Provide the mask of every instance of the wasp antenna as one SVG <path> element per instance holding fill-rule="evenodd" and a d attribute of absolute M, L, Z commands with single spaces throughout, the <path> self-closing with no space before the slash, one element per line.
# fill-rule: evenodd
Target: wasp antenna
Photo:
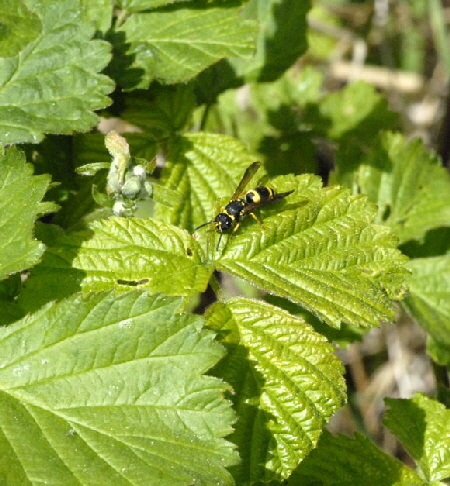
<path fill-rule="evenodd" d="M 218 242 L 216 248 L 216 252 L 218 252 L 220 245 L 221 240 L 223 235 L 223 233 L 220 233 L 219 236 Z"/>
<path fill-rule="evenodd" d="M 215 223 L 215 221 L 211 221 L 207 222 L 195 228 L 194 228 L 193 232 L 195 232 L 201 228 L 210 224 Z"/>

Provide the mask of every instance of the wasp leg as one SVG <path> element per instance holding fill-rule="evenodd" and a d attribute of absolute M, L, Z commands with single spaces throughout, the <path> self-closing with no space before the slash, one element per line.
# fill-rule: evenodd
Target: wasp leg
<path fill-rule="evenodd" d="M 236 232 L 240 225 L 240 222 L 237 222 L 231 234 L 234 234 Z"/>
<path fill-rule="evenodd" d="M 255 213 L 251 212 L 249 213 L 248 213 L 254 220 L 258 222 L 258 224 L 262 227 L 260 228 L 264 228 L 264 226 L 261 220 L 257 217 Z"/>

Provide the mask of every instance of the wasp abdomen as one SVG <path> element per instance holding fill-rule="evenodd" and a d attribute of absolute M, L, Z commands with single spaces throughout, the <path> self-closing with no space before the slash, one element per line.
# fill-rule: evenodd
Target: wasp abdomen
<path fill-rule="evenodd" d="M 248 204 L 258 204 L 263 203 L 270 200 L 274 198 L 275 194 L 276 194 L 274 190 L 268 187 L 264 186 L 260 186 L 247 192 L 245 197 Z"/>

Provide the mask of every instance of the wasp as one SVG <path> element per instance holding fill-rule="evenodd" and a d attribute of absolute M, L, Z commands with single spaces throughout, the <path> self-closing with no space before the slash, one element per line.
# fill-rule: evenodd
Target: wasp
<path fill-rule="evenodd" d="M 216 249 L 218 251 L 223 233 L 231 230 L 232 234 L 236 232 L 242 220 L 246 215 L 250 215 L 257 221 L 262 224 L 254 213 L 255 210 L 284 198 L 292 194 L 294 190 L 282 193 L 278 193 L 272 188 L 264 186 L 259 186 L 249 191 L 244 194 L 245 188 L 261 165 L 259 162 L 253 162 L 246 170 L 230 201 L 223 207 L 221 211 L 214 219 L 203 224 L 194 229 L 194 232 L 203 227 L 210 224 L 214 224 L 216 232 L 220 234 Z"/>

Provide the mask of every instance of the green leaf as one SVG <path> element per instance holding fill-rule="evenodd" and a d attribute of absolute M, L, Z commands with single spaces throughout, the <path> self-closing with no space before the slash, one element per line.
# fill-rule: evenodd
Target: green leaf
<path fill-rule="evenodd" d="M 70 133 L 75 130 L 80 131 L 88 130 L 97 123 L 97 116 L 91 111 L 106 107 L 110 102 L 106 94 L 113 90 L 113 84 L 106 76 L 98 74 L 110 60 L 110 48 L 108 43 L 91 39 L 95 31 L 92 26 L 81 20 L 81 9 L 79 0 L 64 0 L 56 2 L 52 0 L 30 0 L 26 3 L 31 12 L 39 17 L 42 24 L 42 32 L 34 41 L 30 42 L 14 57 L 0 59 L 0 141 L 5 143 L 38 142 L 42 139 L 45 133 Z"/>
<path fill-rule="evenodd" d="M 20 298 L 23 307 L 32 311 L 49 300 L 49 296 L 53 299 L 65 297 L 81 289 L 86 292 L 104 290 L 115 288 L 127 290 L 137 287 L 154 292 L 161 292 L 167 295 L 191 295 L 205 290 L 211 274 L 211 268 L 207 265 L 200 265 L 201 252 L 199 246 L 188 233 L 180 229 L 154 220 L 115 218 L 92 223 L 88 230 L 71 233 L 56 240 L 51 248 L 48 248 L 41 263 L 37 266 L 28 280 Z"/>
<path fill-rule="evenodd" d="M 335 170 L 331 177 L 331 181 L 351 188 L 354 193 L 359 193 L 355 181 L 355 173 L 361 166 L 362 161 L 370 149 L 378 146 L 379 142 L 376 136 L 381 130 L 394 130 L 399 128 L 399 116 L 389 110 L 386 99 L 376 91 L 374 87 L 363 82 L 356 82 L 349 85 L 339 92 L 333 93 L 325 97 L 318 107 L 311 109 L 304 122 L 314 128 L 317 133 L 325 135 L 338 141 L 339 147 L 335 162 Z"/>
<path fill-rule="evenodd" d="M 325 424 L 333 413 L 342 405 L 345 399 L 345 382 L 342 375 L 344 371 L 343 366 L 334 354 L 334 346 L 302 320 L 278 308 L 265 303 L 237 297 L 225 304 L 215 304 L 207 313 L 207 324 L 222 335 L 224 343 L 230 352 L 214 371 L 232 385 L 236 393 L 233 397 L 240 419 L 231 438 L 239 447 L 243 462 L 233 470 L 237 484 L 249 484 L 269 477 L 287 478 L 300 461 L 314 448 Z"/>
<path fill-rule="evenodd" d="M 434 340 L 431 336 L 428 336 L 426 348 L 426 353 L 434 362 L 439 364 L 443 366 L 450 366 L 450 350 L 448 344 L 442 341 L 438 341 Z M 443 403 L 450 404 L 450 393 L 449 389 L 444 387 L 446 385 L 440 385 L 446 389 L 445 390 L 449 396 L 448 401 Z"/>
<path fill-rule="evenodd" d="M 215 261 L 216 268 L 243 278 L 269 292 L 296 302 L 330 325 L 337 327 L 343 322 L 359 327 L 376 326 L 379 320 L 393 320 L 395 314 L 389 297 L 398 298 L 404 294 L 407 271 L 403 268 L 404 257 L 396 248 L 396 239 L 387 228 L 372 224 L 376 209 L 363 197 L 350 195 L 348 190 L 338 187 L 320 188 L 320 179 L 310 175 L 277 177 L 271 184 L 279 193 L 295 189 L 292 195 L 260 212 L 265 228 L 260 228 L 248 217 L 234 235 L 225 237 L 224 249 Z"/>
<path fill-rule="evenodd" d="M 221 438 L 230 433 L 234 415 L 223 395 L 226 385 L 215 378 L 203 375 L 223 354 L 221 347 L 214 343 L 212 334 L 202 331 L 202 319 L 197 316 L 179 314 L 181 299 L 147 295 L 139 291 L 118 296 L 113 293 L 77 296 L 57 304 L 53 304 L 7 328 L 0 329 L 0 353 L 2 360 L 0 372 L 1 408 L 0 466 L 5 484 L 156 484 L 180 485 L 193 484 L 231 484 L 230 474 L 223 468 L 237 461 L 232 445 Z"/>
<path fill-rule="evenodd" d="M 23 270 L 37 263 L 44 251 L 44 245 L 33 238 L 34 224 L 36 218 L 45 213 L 56 209 L 54 205 L 41 202 L 48 188 L 50 181 L 47 175 L 34 176 L 32 166 L 26 163 L 23 153 L 15 148 L 4 149 L 0 148 L 0 199 L 1 203 L 0 224 L 0 277 Z"/>
<path fill-rule="evenodd" d="M 378 448 L 367 438 L 360 434 L 356 434 L 354 438 L 343 435 L 333 436 L 325 430 L 317 448 L 309 454 L 291 478 L 289 484 L 333 486 L 353 486 L 357 485 L 374 486 L 408 486 L 416 485 L 425 486 L 429 484 L 424 481 L 412 470 L 397 460 L 387 455 Z"/>
<path fill-rule="evenodd" d="M 132 124 L 141 128 L 155 140 L 163 140 L 170 137 L 184 129 L 194 108 L 196 103 L 192 84 L 180 84 L 173 86 L 166 86 L 156 85 L 146 92 L 136 91 L 135 94 L 128 94 L 126 97 L 126 108 L 121 117 Z"/>
<path fill-rule="evenodd" d="M 0 7 L 0 57 L 11 57 L 15 56 L 28 44 L 36 39 L 40 34 L 42 29 L 42 25 L 38 15 L 30 11 L 22 0 L 2 0 Z"/>
<path fill-rule="evenodd" d="M 250 151 L 261 154 L 261 158 L 265 163 L 266 170 L 272 176 L 290 173 L 316 172 L 317 162 L 316 149 L 312 141 L 311 129 L 304 124 L 303 115 L 305 105 L 316 103 L 320 96 L 322 78 L 318 72 L 311 69 L 296 70 L 292 69 L 274 83 L 256 83 L 247 87 L 245 93 L 246 101 L 244 110 L 242 104 L 242 90 L 228 90 L 219 97 L 217 104 L 210 109 L 206 129 L 210 131 L 230 134 L 243 141 Z M 209 82 L 205 80 L 202 86 L 203 90 L 214 90 L 219 83 L 214 80 Z"/>
<path fill-rule="evenodd" d="M 153 79 L 168 84 L 188 81 L 209 66 L 222 58 L 233 56 L 240 57 L 248 57 L 253 53 L 255 24 L 239 17 L 239 7 L 224 5 L 220 7 L 198 8 L 184 8 L 176 5 L 168 8 L 150 12 L 133 14 L 120 26 L 112 40 L 117 50 L 126 56 L 113 69 L 114 75 L 125 88 L 147 88 Z M 127 70 L 127 60 L 130 56 L 133 60 Z"/>
<path fill-rule="evenodd" d="M 167 188 L 178 191 L 179 200 L 175 202 L 172 208 L 157 208 L 157 216 L 162 220 L 191 230 L 195 227 L 211 219 L 217 209 L 218 199 L 225 197 L 231 197 L 246 169 L 254 160 L 242 143 L 233 138 L 220 135 L 197 132 L 176 138 L 169 146 L 168 163 L 163 172 L 162 181 Z"/>
<path fill-rule="evenodd" d="M 17 302 L 17 296 L 20 291 L 22 283 L 20 274 L 16 273 L 8 278 L 5 278 L 0 281 L 0 327 L 11 323 L 23 317 L 24 313 Z"/>
<path fill-rule="evenodd" d="M 386 413 L 384 423 L 399 439 L 413 459 L 417 462 L 424 477 L 429 481 L 438 481 L 447 479 L 450 475 L 450 410 L 446 409 L 442 404 L 422 394 L 415 394 L 411 400 L 401 399 L 394 399 L 386 398 L 386 403 L 389 407 Z"/>
<path fill-rule="evenodd" d="M 408 141 L 400 134 L 384 133 L 377 141 L 376 147 L 365 159 L 355 175 L 354 181 L 358 191 L 363 192 L 369 196 L 370 200 L 379 206 L 379 221 L 391 227 L 401 242 L 422 237 L 427 230 L 441 226 L 450 226 L 450 176 L 437 156 L 425 148 L 422 141 L 418 139 Z"/>
<path fill-rule="evenodd" d="M 331 327 L 298 305 L 286 299 L 277 296 L 273 294 L 264 294 L 264 300 L 270 304 L 277 306 L 289 312 L 290 314 L 302 319 L 318 333 L 326 337 L 328 341 L 332 342 L 340 348 L 346 349 L 349 344 L 357 341 L 361 341 L 370 328 L 364 328 L 351 326 L 347 324 L 341 324 L 340 328 Z"/>
<path fill-rule="evenodd" d="M 130 13 L 139 11 L 148 10 L 178 2 L 186 1 L 188 0 L 120 0 L 116 3 L 123 9 Z"/>
<path fill-rule="evenodd" d="M 410 291 L 403 303 L 403 304 L 408 311 L 429 334 L 441 345 L 450 349 L 450 255 L 438 257 L 419 259 L 415 259 L 407 263 L 407 268 L 411 270 L 412 276 L 410 283 Z"/>
<path fill-rule="evenodd" d="M 428 230 L 424 236 L 418 240 L 411 240 L 401 245 L 401 251 L 411 258 L 423 258 L 436 256 L 440 256 L 446 254 L 450 254 L 450 226 L 446 226 Z"/>
<path fill-rule="evenodd" d="M 357 145 L 364 143 L 373 142 L 373 134 L 379 130 L 397 126 L 398 120 L 398 115 L 389 111 L 386 99 L 379 94 L 374 87 L 366 83 L 359 81 L 350 84 L 340 91 L 331 94 L 324 98 L 319 108 L 321 115 L 331 122 L 327 132 L 330 137 L 336 139 L 341 139 L 346 136 L 352 135 L 352 139 Z"/>
<path fill-rule="evenodd" d="M 239 76 L 243 76 L 248 80 L 257 80 L 261 82 L 275 81 L 285 71 L 294 64 L 307 48 L 306 34 L 307 30 L 306 16 L 310 8 L 310 1 L 286 0 L 250 0 L 245 7 L 243 14 L 244 18 L 253 19 L 258 22 L 260 30 L 257 40 L 257 48 L 255 56 L 251 60 L 233 59 L 228 60 Z"/>
<path fill-rule="evenodd" d="M 83 5 L 85 18 L 89 21 L 93 22 L 97 30 L 103 33 L 107 32 L 111 26 L 113 15 L 113 0 L 81 0 L 81 4 Z"/>

